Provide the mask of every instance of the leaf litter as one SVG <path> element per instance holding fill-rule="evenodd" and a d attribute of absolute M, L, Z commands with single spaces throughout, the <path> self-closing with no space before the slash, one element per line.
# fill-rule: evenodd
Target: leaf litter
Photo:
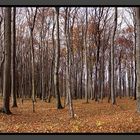
<path fill-rule="evenodd" d="M 75 117 L 74 119 L 71 119 L 69 115 L 68 107 L 65 108 L 60 110 L 56 109 L 55 108 L 55 100 L 54 100 L 50 103 L 43 102 L 38 99 L 37 103 L 35 105 L 35 113 L 32 112 L 32 102 L 29 100 L 25 100 L 23 104 L 22 105 L 20 100 L 18 100 L 18 108 L 11 108 L 11 110 L 13 114 L 11 115 L 7 115 L 0 113 L 0 132 L 3 133 L 56 133 L 58 132 L 67 133 L 71 132 L 74 133 L 78 132 L 83 133 L 87 132 L 92 133 L 96 133 L 100 132 L 105 133 L 123 133 L 130 132 L 135 133 L 140 132 L 140 115 L 136 111 L 136 103 L 134 100 L 125 98 L 119 99 L 118 97 L 117 101 L 117 105 L 110 105 L 112 104 L 107 102 L 107 99 L 103 100 L 103 102 L 96 103 L 95 101 L 90 101 L 89 104 L 84 104 L 84 100 L 73 100 Z M 0 105 L 2 105 L 2 103 L 0 100 Z"/>

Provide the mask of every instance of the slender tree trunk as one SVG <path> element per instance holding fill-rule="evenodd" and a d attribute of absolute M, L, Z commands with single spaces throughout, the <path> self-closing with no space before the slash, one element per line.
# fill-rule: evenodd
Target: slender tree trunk
<path fill-rule="evenodd" d="M 101 66 L 101 100 L 103 100 L 103 98 L 104 94 L 103 96 L 104 90 L 104 45 L 102 45 L 102 53 Z"/>
<path fill-rule="evenodd" d="M 83 66 L 84 62 L 83 59 L 84 61 L 83 54 L 83 41 L 84 39 L 83 38 L 84 34 L 83 36 L 84 32 L 83 27 L 82 28 L 82 38 L 81 42 L 82 42 L 81 46 L 80 50 L 81 48 L 81 72 L 80 77 L 81 75 L 80 80 L 80 99 L 84 98 L 83 97 L 83 72 L 84 74 L 83 70 Z"/>
<path fill-rule="evenodd" d="M 50 103 L 52 95 L 53 93 L 54 95 L 54 77 L 53 76 L 54 72 L 54 68 L 55 54 L 55 45 L 54 34 L 55 26 L 54 15 L 54 11 L 53 14 L 53 23 L 52 34 L 52 38 L 53 50 L 53 54 L 52 58 L 53 56 L 51 63 L 51 76 L 50 85 L 51 83 L 48 97 L 48 103 Z"/>
<path fill-rule="evenodd" d="M 134 89 L 133 91 L 134 87 L 133 84 L 134 86 L 133 82 L 134 84 L 134 73 L 133 62 L 133 58 L 131 61 L 131 93 L 133 98 L 134 96 L 134 91 L 133 93 Z"/>
<path fill-rule="evenodd" d="M 34 78 L 35 74 L 35 71 L 34 66 L 35 68 L 34 64 L 35 66 L 34 62 L 35 64 L 34 59 L 34 54 L 33 41 L 33 33 L 31 30 L 31 67 L 32 77 L 31 82 L 32 80 L 32 98 L 33 108 L 33 112 L 35 112 L 35 105 L 34 107 L 35 101 L 35 76 Z"/>
<path fill-rule="evenodd" d="M 2 55 L 0 63 L 0 92 L 2 95 L 3 91 L 3 77 L 2 74 L 3 76 L 3 71 L 4 57 L 5 59 L 4 52 L 3 42 L 2 39 L 3 41 L 2 34 L 2 23 L 3 19 L 1 15 L 0 18 L 0 38 L 1 36 L 0 41 L 0 45 L 2 53 Z"/>
<path fill-rule="evenodd" d="M 66 85 L 68 90 L 67 93 L 68 94 L 69 106 L 70 115 L 73 119 L 74 117 L 74 113 L 72 99 L 72 94 L 71 90 L 72 92 L 71 87 L 71 66 L 72 56 L 72 52 L 70 38 L 70 27 L 69 26 L 70 22 L 69 24 L 70 20 L 69 21 L 70 14 L 70 10 L 69 8 L 68 17 L 68 26 L 65 27 L 67 27 L 67 31 L 66 32 L 68 41 L 67 44 L 67 57 L 66 72 L 66 77 L 67 81 Z"/>
<path fill-rule="evenodd" d="M 42 44 L 41 48 L 42 46 L 41 51 L 41 87 L 42 91 L 41 89 L 42 93 L 42 102 L 44 99 L 44 93 L 45 95 L 44 86 L 44 46 L 45 46 L 43 42 Z"/>
<path fill-rule="evenodd" d="M 16 56 L 16 33 L 15 22 L 16 18 L 15 20 L 16 14 L 16 9 L 17 8 L 13 7 L 13 22 L 12 26 L 13 24 L 12 31 L 12 52 L 11 67 L 12 65 L 11 71 L 12 69 L 11 74 L 11 88 L 12 102 L 12 107 L 17 107 L 16 94 L 16 66 L 15 68 L 16 64 L 15 62 Z"/>
<path fill-rule="evenodd" d="M 135 75 L 134 86 L 134 100 L 138 99 L 136 97 L 136 92 L 137 80 L 136 67 L 136 18 L 134 17 L 135 22 L 134 20 L 135 24 L 134 22 L 134 41 L 135 39 L 134 43 L 135 41 L 134 46 L 134 50 L 133 48 L 134 52 L 134 71 Z"/>
<path fill-rule="evenodd" d="M 40 68 L 39 69 L 40 78 L 39 83 L 39 90 L 40 100 L 42 95 L 42 101 L 44 98 L 44 59 L 43 61 L 44 57 L 44 41 L 43 43 L 44 39 L 44 20 L 45 18 L 44 13 L 44 9 L 43 7 L 42 14 L 41 25 L 40 38 L 39 53 L 40 57 L 38 58 L 40 58 L 39 63 Z"/>
<path fill-rule="evenodd" d="M 111 42 L 111 94 L 112 104 L 115 104 L 116 103 L 115 96 L 114 88 L 115 90 L 114 85 L 114 42 L 115 34 L 117 26 L 117 7 L 115 7 L 115 11 L 114 24 L 113 32 Z"/>
<path fill-rule="evenodd" d="M 127 76 L 128 78 L 128 97 L 130 97 L 130 92 L 131 88 L 130 83 L 130 68 L 128 68 Z"/>
<path fill-rule="evenodd" d="M 111 50 L 109 51 L 110 57 L 109 55 L 109 60 L 108 73 L 109 76 L 108 85 L 109 94 L 108 101 L 109 104 L 111 97 Z"/>
<path fill-rule="evenodd" d="M 82 60 L 81 64 L 81 68 L 80 81 L 80 91 L 79 96 L 81 100 L 83 96 L 82 97 L 83 93 L 83 81 L 82 83 L 83 77 L 83 57 L 82 59 L 81 62 Z M 83 55 L 82 53 L 81 55 Z"/>
<path fill-rule="evenodd" d="M 119 58 L 119 96 L 121 99 L 122 91 L 122 69 L 121 71 L 122 68 L 121 67 L 122 63 L 121 65 L 122 54 L 122 50 L 121 50 Z"/>
<path fill-rule="evenodd" d="M 56 9 L 56 23 L 57 37 L 56 43 L 55 56 L 55 62 L 54 66 L 55 64 L 54 69 L 54 86 L 56 98 L 56 103 L 57 109 L 62 109 L 63 108 L 61 104 L 60 94 L 59 87 L 59 68 L 60 54 L 60 46 L 59 31 L 59 7 L 54 8 Z"/>
<path fill-rule="evenodd" d="M 88 21 L 88 10 L 86 7 L 86 25 L 85 29 L 86 27 L 85 31 L 84 40 L 85 54 L 84 58 L 85 72 L 85 99 L 87 104 L 88 102 L 88 70 L 87 57 L 87 35 Z"/>
<path fill-rule="evenodd" d="M 137 80 L 136 92 L 137 98 L 137 112 L 139 112 L 140 114 L 140 9 L 138 6 L 136 9 L 136 72 L 137 76 L 136 74 L 137 78 L 136 76 Z"/>
<path fill-rule="evenodd" d="M 35 112 L 35 66 L 34 53 L 34 49 L 33 38 L 33 34 L 35 22 L 36 17 L 37 13 L 37 7 L 36 9 L 33 21 L 32 26 L 30 28 L 31 41 L 30 39 L 31 43 L 30 41 L 31 45 L 31 70 L 32 80 L 31 78 L 32 84 L 32 98 L 33 108 L 33 112 Z"/>

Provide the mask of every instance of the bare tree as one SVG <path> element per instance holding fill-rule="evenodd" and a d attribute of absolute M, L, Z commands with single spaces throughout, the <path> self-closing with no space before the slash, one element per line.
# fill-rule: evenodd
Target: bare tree
<path fill-rule="evenodd" d="M 84 41 L 84 45 L 85 49 L 84 47 L 85 53 L 84 59 L 85 71 L 85 99 L 87 104 L 88 102 L 88 69 L 87 56 L 87 36 L 88 22 L 88 10 L 86 7 L 86 23 L 85 28 Z"/>
<path fill-rule="evenodd" d="M 140 9 L 138 6 L 136 9 L 136 67 L 137 81 L 136 91 L 137 99 L 137 110 L 140 114 Z"/>
<path fill-rule="evenodd" d="M 59 85 L 59 65 L 60 61 L 59 63 L 60 59 L 60 45 L 59 30 L 59 7 L 55 7 L 56 11 L 56 30 L 57 36 L 56 34 L 57 38 L 56 42 L 55 55 L 55 61 L 54 66 L 55 64 L 54 69 L 54 86 L 56 98 L 57 103 L 56 101 L 57 109 L 62 109 L 63 108 L 61 104 L 60 96 Z"/>
<path fill-rule="evenodd" d="M 3 18 L 1 14 L 0 17 L 0 45 L 2 54 L 0 62 L 0 91 L 2 94 L 3 90 L 2 92 L 3 88 L 2 89 L 3 84 L 3 77 L 2 74 L 3 76 L 3 71 L 4 57 L 5 59 L 4 53 L 3 40 L 2 28 L 3 28 L 2 24 L 3 22 Z"/>
<path fill-rule="evenodd" d="M 70 83 L 71 78 L 70 80 L 71 74 L 71 60 L 72 54 L 71 50 L 70 35 L 70 26 L 69 28 L 70 22 L 69 24 L 70 20 L 70 8 L 66 8 L 65 13 L 66 13 L 65 24 L 65 31 L 66 39 L 67 49 L 66 64 L 66 87 L 67 101 L 68 99 L 67 104 L 69 104 L 69 107 L 70 115 L 73 119 L 74 117 L 74 113 L 72 101 L 72 95 L 71 84 L 70 86 L 71 82 Z"/>
<path fill-rule="evenodd" d="M 11 50 L 12 54 L 11 57 L 12 55 L 11 62 L 11 88 L 12 102 L 12 107 L 17 107 L 16 94 L 16 59 L 15 61 L 16 57 L 16 30 L 15 26 L 16 14 L 16 9 L 17 8 L 13 7 L 13 17 L 12 32 L 12 52 Z"/>
<path fill-rule="evenodd" d="M 10 86 L 11 79 L 10 76 L 11 60 L 11 7 L 6 7 L 5 10 L 5 35 L 4 33 L 5 37 L 4 39 L 5 43 L 5 54 L 4 69 L 4 73 L 3 77 L 4 75 L 3 82 L 3 103 L 2 112 L 7 114 L 11 114 L 10 107 L 10 95 L 11 91 Z"/>
<path fill-rule="evenodd" d="M 114 21 L 114 25 L 112 34 L 111 43 L 111 94 L 112 104 L 115 104 L 116 102 L 115 98 L 114 85 L 114 42 L 115 34 L 117 26 L 117 7 L 115 7 L 115 12 Z"/>
<path fill-rule="evenodd" d="M 31 78 L 32 82 L 31 81 L 32 84 L 32 96 L 33 108 L 33 112 L 35 112 L 35 104 L 34 106 L 35 102 L 35 62 L 34 57 L 35 59 L 34 53 L 34 49 L 33 38 L 33 34 L 35 23 L 37 12 L 37 7 L 35 10 L 35 14 L 33 16 L 33 20 L 31 21 L 32 20 L 29 21 L 30 35 L 30 44 L 31 50 L 30 48 L 31 54 L 31 68 L 32 78 L 31 76 L 32 80 Z M 28 9 L 26 10 L 28 10 L 28 14 L 31 16 L 29 13 L 30 13 Z M 29 18 L 31 18 L 30 16 Z"/>

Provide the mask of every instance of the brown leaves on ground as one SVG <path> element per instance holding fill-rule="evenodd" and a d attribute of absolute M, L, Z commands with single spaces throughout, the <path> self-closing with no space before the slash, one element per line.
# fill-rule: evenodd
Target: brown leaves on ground
<path fill-rule="evenodd" d="M 11 108 L 11 110 L 13 114 L 11 115 L 7 115 L 0 113 L 0 132 L 4 132 L 4 133 L 8 132 L 29 133 L 27 132 L 34 133 L 40 132 L 43 133 L 54 133 L 61 132 L 65 133 L 70 132 L 83 132 L 81 133 L 88 132 L 92 133 L 97 132 L 108 132 L 106 133 L 113 132 L 140 132 L 140 115 L 136 111 L 136 104 L 134 100 L 124 98 L 126 99 L 117 99 L 117 105 L 111 105 L 111 103 L 107 103 L 106 99 L 101 102 L 90 101 L 89 104 L 85 104 L 83 100 L 74 100 L 74 108 L 75 118 L 71 119 L 69 115 L 68 106 L 64 109 L 58 110 L 55 107 L 55 100 L 53 99 L 52 103 L 48 103 L 37 100 L 37 103 L 35 103 L 35 113 L 32 112 L 32 104 L 31 100 L 25 100 L 22 106 L 21 101 L 22 100 L 18 100 L 18 108 Z M 0 100 L 0 102 L 0 107 L 2 104 Z"/>

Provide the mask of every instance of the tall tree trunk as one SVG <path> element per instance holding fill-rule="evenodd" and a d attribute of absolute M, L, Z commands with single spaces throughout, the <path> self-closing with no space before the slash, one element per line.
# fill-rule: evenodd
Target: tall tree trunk
<path fill-rule="evenodd" d="M 35 76 L 34 78 L 35 74 L 35 68 L 34 64 L 35 66 L 34 62 L 35 64 L 34 59 L 34 53 L 33 40 L 33 33 L 31 30 L 31 75 L 32 73 L 31 79 L 32 83 L 31 81 L 32 85 L 32 96 L 33 108 L 33 112 L 35 112 L 35 106 L 34 108 L 35 98 Z"/>
<path fill-rule="evenodd" d="M 115 11 L 114 24 L 113 32 L 111 42 L 111 94 L 112 104 L 115 104 L 116 102 L 115 98 L 114 85 L 114 42 L 115 34 L 117 26 L 117 7 L 115 7 Z"/>
<path fill-rule="evenodd" d="M 52 34 L 52 40 L 53 48 L 53 52 L 51 64 L 51 75 L 50 84 L 50 88 L 48 98 L 48 103 L 50 103 L 52 95 L 52 92 L 54 95 L 54 77 L 53 76 L 54 72 L 54 68 L 55 54 L 55 46 L 54 33 L 56 23 L 55 25 L 54 15 L 54 11 L 53 13 L 53 21 Z"/>
<path fill-rule="evenodd" d="M 134 46 L 134 50 L 133 48 L 134 52 L 134 69 L 135 67 L 134 71 L 135 75 L 134 86 L 134 100 L 136 100 L 136 92 L 137 80 L 136 67 L 136 18 L 134 17 L 135 22 L 134 20 L 135 24 L 134 22 L 134 41 L 135 39 L 134 43 L 135 41 Z"/>
<path fill-rule="evenodd" d="M 35 23 L 35 21 L 37 13 L 37 7 L 35 13 L 33 20 L 32 25 L 30 28 L 30 34 L 31 36 L 30 41 L 31 45 L 30 43 L 31 51 L 31 76 L 32 74 L 31 79 L 32 83 L 31 81 L 32 85 L 32 98 L 33 108 L 33 112 L 35 112 L 35 66 L 34 53 L 34 49 L 33 38 L 33 34 Z"/>
<path fill-rule="evenodd" d="M 43 42 L 42 41 L 42 45 L 41 48 L 42 46 L 41 51 L 41 87 L 42 91 L 41 89 L 42 93 L 42 102 L 44 99 L 44 93 L 45 95 L 44 86 L 44 46 L 45 46 Z M 43 41 L 44 41 L 44 40 L 43 39 Z"/>
<path fill-rule="evenodd" d="M 134 83 L 133 85 L 134 81 L 134 73 L 133 64 L 133 60 L 132 58 L 130 66 L 131 72 L 131 96 L 133 97 L 134 94 L 133 89 L 134 85 L 133 87 Z"/>
<path fill-rule="evenodd" d="M 15 22 L 16 18 L 15 20 L 16 14 L 16 9 L 17 8 L 13 7 L 13 17 L 12 32 L 12 52 L 11 67 L 12 65 L 11 71 L 12 69 L 11 74 L 11 88 L 12 102 L 12 107 L 17 107 L 16 94 L 16 67 L 15 69 L 16 63 L 14 62 L 16 62 L 15 58 L 16 60 L 16 33 Z"/>
<path fill-rule="evenodd" d="M 66 83 L 67 89 L 68 99 L 69 107 L 70 115 L 73 119 L 74 117 L 74 113 L 72 99 L 72 94 L 71 90 L 72 92 L 71 87 L 71 77 L 70 79 L 71 75 L 71 63 L 72 59 L 71 61 L 72 57 L 72 52 L 70 51 L 72 51 L 71 47 L 70 38 L 70 30 L 69 23 L 70 25 L 69 20 L 70 14 L 70 10 L 69 8 L 68 15 L 68 19 L 66 21 L 67 25 L 66 23 L 66 30 L 65 30 L 67 41 L 67 53 L 66 68 Z"/>
<path fill-rule="evenodd" d="M 136 72 L 137 76 L 136 74 L 137 78 L 136 76 L 137 80 L 136 92 L 137 98 L 137 112 L 139 112 L 140 114 L 140 9 L 138 6 L 136 9 Z"/>
<path fill-rule="evenodd" d="M 88 102 L 88 70 L 87 57 L 87 35 L 88 21 L 88 10 L 86 7 L 86 25 L 85 30 L 84 41 L 84 45 L 85 49 L 84 47 L 85 51 L 85 53 L 84 56 L 85 54 L 84 58 L 85 72 L 85 99 L 87 104 Z"/>
<path fill-rule="evenodd" d="M 103 96 L 104 90 L 104 45 L 102 45 L 102 52 L 101 65 L 101 91 L 100 89 L 101 93 L 101 100 L 103 100 L 103 98 L 104 94 Z"/>
<path fill-rule="evenodd" d="M 122 66 L 121 62 L 122 63 L 121 61 L 122 57 L 122 50 L 120 51 L 119 62 L 119 96 L 121 99 L 122 91 L 122 69 L 121 64 Z"/>
<path fill-rule="evenodd" d="M 40 58 L 39 63 L 39 67 L 40 65 L 39 72 L 40 76 L 39 85 L 39 90 L 40 100 L 41 98 L 41 94 L 42 96 L 42 101 L 44 98 L 44 59 L 43 61 L 44 55 L 44 42 L 43 44 L 44 38 L 44 20 L 45 18 L 44 13 L 44 9 L 43 7 L 42 12 L 41 27 L 40 33 L 40 37 L 39 52 L 39 56 L 40 54 L 39 60 Z"/>
<path fill-rule="evenodd" d="M 10 98 L 11 88 L 10 86 L 11 82 L 10 84 L 11 80 L 10 76 L 11 62 L 11 7 L 6 7 L 5 10 L 5 35 L 4 33 L 5 37 L 4 39 L 5 45 L 5 56 L 4 69 L 3 90 L 3 103 L 2 112 L 7 114 L 11 114 L 10 107 Z"/>
<path fill-rule="evenodd" d="M 82 37 L 81 42 L 82 42 L 80 50 L 81 52 L 81 58 L 80 56 L 81 60 L 81 65 L 80 69 L 81 67 L 81 72 L 80 77 L 81 75 L 80 80 L 80 96 L 79 94 L 81 100 L 83 96 L 83 72 L 84 74 L 83 70 L 83 66 L 84 62 L 83 59 L 84 61 L 83 54 L 83 43 L 84 37 L 83 39 L 84 34 L 83 36 L 84 32 L 83 27 L 82 28 Z"/>
<path fill-rule="evenodd" d="M 1 15 L 0 17 L 0 38 L 1 36 L 0 41 L 1 51 L 3 52 L 0 63 L 0 93 L 3 93 L 3 75 L 2 77 L 3 73 L 3 68 L 4 60 L 5 56 L 4 58 L 4 50 L 3 43 L 2 39 L 3 41 L 2 34 L 2 23 L 3 19 Z"/>
<path fill-rule="evenodd" d="M 131 88 L 130 83 L 130 69 L 129 67 L 127 71 L 129 72 L 127 72 L 128 82 L 128 97 L 130 97 L 130 92 Z"/>
<path fill-rule="evenodd" d="M 54 69 L 54 86 L 56 98 L 56 103 L 57 109 L 62 109 L 63 108 L 61 104 L 60 96 L 59 87 L 59 68 L 60 54 L 60 46 L 59 31 L 59 7 L 54 8 L 56 9 L 56 23 L 57 37 L 56 43 L 55 56 L 55 62 L 54 66 L 55 64 Z"/>
<path fill-rule="evenodd" d="M 108 99 L 108 104 L 110 102 L 111 96 L 111 50 L 109 50 L 109 60 L 108 73 L 109 76 L 108 85 L 109 94 Z"/>

